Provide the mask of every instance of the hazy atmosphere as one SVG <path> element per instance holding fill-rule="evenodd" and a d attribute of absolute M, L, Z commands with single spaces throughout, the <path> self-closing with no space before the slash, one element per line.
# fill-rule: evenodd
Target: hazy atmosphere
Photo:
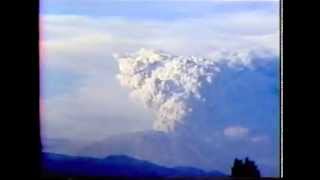
<path fill-rule="evenodd" d="M 69 155 L 86 156 L 101 158 L 114 154 L 123 154 L 168 166 L 193 166 L 208 170 L 215 169 L 228 174 L 234 158 L 243 158 L 247 156 L 255 160 L 263 176 L 279 176 L 279 130 L 280 126 L 279 47 L 279 1 L 273 1 L 157 1 L 123 1 L 79 0 L 75 1 L 61 0 L 42 0 L 40 16 L 41 94 L 40 102 L 42 143 L 44 147 L 43 151 Z"/>

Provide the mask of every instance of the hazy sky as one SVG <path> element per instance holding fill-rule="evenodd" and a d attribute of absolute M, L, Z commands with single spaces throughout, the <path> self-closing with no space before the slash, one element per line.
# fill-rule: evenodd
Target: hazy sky
<path fill-rule="evenodd" d="M 60 129 L 62 124 L 65 129 L 72 125 L 72 130 L 68 131 L 70 137 L 80 133 L 89 138 L 96 138 L 107 134 L 125 131 L 132 129 L 136 130 L 150 128 L 150 120 L 153 114 L 133 104 L 127 97 L 127 90 L 120 87 L 118 81 L 114 78 L 117 71 L 117 62 L 112 58 L 112 54 L 136 51 L 140 48 L 152 48 L 164 50 L 179 55 L 194 55 L 210 57 L 212 53 L 221 49 L 235 50 L 244 49 L 268 50 L 277 55 L 279 46 L 278 39 L 279 28 L 278 23 L 278 2 L 217 2 L 203 1 L 199 2 L 143 1 L 130 2 L 122 1 L 80 0 L 81 1 L 59 0 L 41 1 L 41 17 L 42 87 L 42 100 L 46 108 L 44 115 L 48 126 L 45 132 L 48 136 L 58 136 L 65 137 L 64 133 L 49 133 Z M 82 126 L 87 127 L 89 125 L 94 129 L 93 133 L 90 128 L 83 132 Z M 108 131 L 104 131 L 104 127 L 108 127 Z M 126 109 L 126 114 L 121 112 Z M 73 126 L 76 121 L 78 126 Z M 116 123 L 113 119 L 119 119 Z M 123 128 L 124 123 L 127 127 Z"/>
<path fill-rule="evenodd" d="M 120 86 L 119 81 L 115 78 L 118 71 L 118 63 L 111 55 L 137 51 L 141 48 L 152 48 L 183 56 L 191 55 L 211 58 L 216 52 L 225 51 L 241 51 L 245 52 L 251 50 L 272 57 L 277 64 L 279 55 L 279 6 L 277 1 L 173 1 L 114 1 L 92 0 L 41 0 L 40 24 L 41 30 L 41 116 L 42 134 L 44 138 L 60 138 L 72 140 L 98 140 L 114 134 L 145 130 L 151 129 L 155 114 L 142 106 L 142 104 L 129 98 L 129 90 Z M 224 120 L 219 121 L 219 126 L 226 137 L 250 137 L 254 143 L 266 139 L 275 141 L 277 127 L 278 107 L 277 78 L 259 77 L 253 81 L 262 88 L 256 88 L 251 92 L 263 97 L 266 89 L 272 88 L 271 101 L 261 98 L 260 107 L 254 107 L 256 101 L 251 97 L 246 105 L 243 99 L 220 99 L 228 106 L 240 109 L 231 111 L 236 114 L 243 114 L 248 120 L 230 121 L 230 114 L 226 115 L 226 107 L 222 107 L 217 112 L 217 116 Z M 248 88 L 251 84 L 236 82 L 238 87 Z M 252 111 L 252 116 L 246 114 L 251 107 Z M 228 93 L 237 91 L 229 88 Z M 274 73 L 277 69 L 273 69 L 269 72 Z M 232 106 L 233 101 L 238 105 Z M 222 90 L 216 90 L 221 94 Z"/>

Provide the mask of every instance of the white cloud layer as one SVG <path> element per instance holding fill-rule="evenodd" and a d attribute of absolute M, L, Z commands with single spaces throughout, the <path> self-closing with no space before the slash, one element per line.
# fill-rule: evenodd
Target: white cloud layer
<path fill-rule="evenodd" d="M 244 127 L 238 126 L 230 126 L 232 127 L 228 127 L 224 129 L 224 135 L 228 137 L 235 138 L 242 138 L 248 136 L 249 132 L 249 129 Z"/>
<path fill-rule="evenodd" d="M 42 23 L 42 38 L 41 42 L 46 59 L 45 65 L 51 68 L 56 68 L 74 71 L 81 73 L 86 73 L 99 70 L 99 67 L 107 66 L 113 62 L 106 62 L 111 59 L 111 53 L 123 53 L 135 51 L 142 47 L 162 50 L 168 52 L 185 56 L 192 55 L 197 56 L 210 57 L 218 51 L 223 50 L 250 50 L 254 49 L 278 55 L 279 49 L 279 30 L 277 14 L 273 14 L 260 10 L 253 10 L 246 12 L 240 12 L 212 14 L 199 18 L 185 18 L 169 21 L 162 21 L 140 20 L 117 17 L 95 17 L 75 15 L 43 15 L 41 19 Z"/>

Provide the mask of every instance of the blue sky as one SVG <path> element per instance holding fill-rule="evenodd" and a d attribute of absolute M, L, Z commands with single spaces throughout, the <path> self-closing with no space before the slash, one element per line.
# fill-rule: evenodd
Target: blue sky
<path fill-rule="evenodd" d="M 277 9 L 275 7 L 279 2 L 260 1 L 248 2 L 235 1 L 237 2 L 228 1 L 227 2 L 193 1 L 133 1 L 133 3 L 128 3 L 128 1 L 104 1 L 94 0 L 90 1 L 86 0 L 74 1 L 48 1 L 43 1 L 41 10 L 42 14 L 71 14 L 95 16 L 118 16 L 141 19 L 171 20 L 178 18 L 193 17 L 200 17 L 210 13 L 218 13 L 243 11 L 255 9 L 263 10 L 276 13 Z"/>
<path fill-rule="evenodd" d="M 273 151 L 277 148 L 278 117 L 279 113 L 277 67 L 279 56 L 279 5 L 277 1 L 249 1 L 245 2 L 233 1 L 196 1 L 190 2 L 174 1 L 139 1 L 65 0 L 42 0 L 41 5 L 41 49 L 43 53 L 41 68 L 41 98 L 46 109 L 42 114 L 42 138 L 63 139 L 78 141 L 96 141 L 117 134 L 148 130 L 152 129 L 152 119 L 156 117 L 153 112 L 129 98 L 129 90 L 120 86 L 118 81 L 115 77 L 118 72 L 118 63 L 111 55 L 133 52 L 141 48 L 160 49 L 174 54 L 187 56 L 192 55 L 212 58 L 216 52 L 225 51 L 238 51 L 242 52 L 253 51 L 262 56 L 273 57 L 268 65 L 241 73 L 231 70 L 218 82 L 219 86 L 212 91 L 217 93 L 211 96 L 218 99 L 216 113 L 217 124 L 215 128 L 219 132 L 231 127 L 242 127 L 234 128 L 235 132 L 242 128 L 247 129 L 250 133 L 244 137 L 251 138 L 263 137 L 272 143 L 267 146 Z M 232 73 L 241 74 L 241 79 L 237 81 L 229 78 L 236 75 Z M 244 117 L 234 120 L 233 115 Z M 268 157 L 274 164 L 275 157 Z M 223 84 L 228 81 L 233 82 L 227 86 Z M 249 97 L 251 92 L 256 97 Z M 127 113 L 122 113 L 125 108 Z"/>

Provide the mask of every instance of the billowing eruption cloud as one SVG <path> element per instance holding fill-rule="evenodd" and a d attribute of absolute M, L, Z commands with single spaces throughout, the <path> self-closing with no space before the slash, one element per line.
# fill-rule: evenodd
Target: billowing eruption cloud
<path fill-rule="evenodd" d="M 117 76 L 122 86 L 126 87 L 132 90 L 131 95 L 134 98 L 141 100 L 145 105 L 147 107 L 155 111 L 157 117 L 153 124 L 155 130 L 164 131 L 166 132 L 174 130 L 178 124 L 182 124 L 185 117 L 192 112 L 192 102 L 196 101 L 205 102 L 205 97 L 202 97 L 200 91 L 205 83 L 212 83 L 216 73 L 220 72 L 215 60 L 193 57 L 175 56 L 163 52 L 144 49 L 142 49 L 135 53 L 120 57 L 115 55 L 119 62 L 119 69 L 120 73 Z"/>

